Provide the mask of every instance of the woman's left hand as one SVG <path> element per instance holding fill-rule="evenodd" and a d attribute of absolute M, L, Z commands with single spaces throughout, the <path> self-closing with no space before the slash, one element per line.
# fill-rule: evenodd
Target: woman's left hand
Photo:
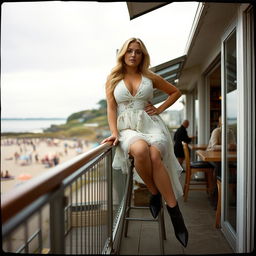
<path fill-rule="evenodd" d="M 157 108 L 149 102 L 144 109 L 148 115 L 155 115 L 159 114 L 159 112 Z"/>

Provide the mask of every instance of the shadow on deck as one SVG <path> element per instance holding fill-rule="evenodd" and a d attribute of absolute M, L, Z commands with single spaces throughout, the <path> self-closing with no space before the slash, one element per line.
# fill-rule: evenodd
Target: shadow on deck
<path fill-rule="evenodd" d="M 215 228 L 215 212 L 214 208 L 210 202 L 205 191 L 190 191 L 187 203 L 183 202 L 183 198 L 179 198 L 179 206 L 182 212 L 189 234 L 189 241 L 187 247 L 185 248 L 178 242 L 174 234 L 174 232 L 170 218 L 165 207 L 164 208 L 165 223 L 167 239 L 164 242 L 164 248 L 165 254 L 195 254 L 199 255 L 212 254 L 220 254 L 233 253 L 232 247 L 230 247 L 221 230 Z M 122 239 L 120 251 L 120 255 L 160 255 L 159 238 L 158 226 L 157 222 L 145 222 L 140 221 L 136 222 L 129 222 L 128 235 L 127 237 Z M 131 216 L 141 216 L 145 217 L 150 216 L 149 210 L 136 210 L 135 212 L 131 211 Z M 184 172 L 182 175 L 182 181 L 184 181 Z"/>

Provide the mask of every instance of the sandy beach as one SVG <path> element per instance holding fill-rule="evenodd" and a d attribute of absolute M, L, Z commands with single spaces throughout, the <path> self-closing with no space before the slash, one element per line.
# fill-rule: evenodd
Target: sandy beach
<path fill-rule="evenodd" d="M 73 140 L 45 139 L 25 139 L 27 140 L 19 139 L 20 140 L 12 139 L 1 139 L 1 194 L 6 193 L 20 184 L 26 182 L 26 178 L 33 178 L 51 170 L 55 165 L 60 164 L 74 157 L 80 153 L 88 151 L 92 147 L 92 143 L 82 140 L 77 141 Z M 7 170 L 11 178 L 9 179 L 3 178 L 6 173 Z"/>

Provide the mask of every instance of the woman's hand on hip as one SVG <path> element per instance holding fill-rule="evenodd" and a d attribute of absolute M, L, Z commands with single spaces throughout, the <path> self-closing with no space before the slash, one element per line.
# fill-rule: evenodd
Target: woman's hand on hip
<path fill-rule="evenodd" d="M 159 113 L 158 109 L 152 104 L 149 102 L 144 109 L 148 115 L 158 115 Z"/>

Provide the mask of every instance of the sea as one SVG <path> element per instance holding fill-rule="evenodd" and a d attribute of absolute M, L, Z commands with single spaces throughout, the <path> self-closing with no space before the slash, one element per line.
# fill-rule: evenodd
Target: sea
<path fill-rule="evenodd" d="M 57 125 L 66 123 L 66 119 L 64 118 L 1 118 L 1 133 L 13 132 L 15 133 L 26 132 L 39 133 L 44 131 L 42 130 L 48 128 L 53 124 Z"/>

